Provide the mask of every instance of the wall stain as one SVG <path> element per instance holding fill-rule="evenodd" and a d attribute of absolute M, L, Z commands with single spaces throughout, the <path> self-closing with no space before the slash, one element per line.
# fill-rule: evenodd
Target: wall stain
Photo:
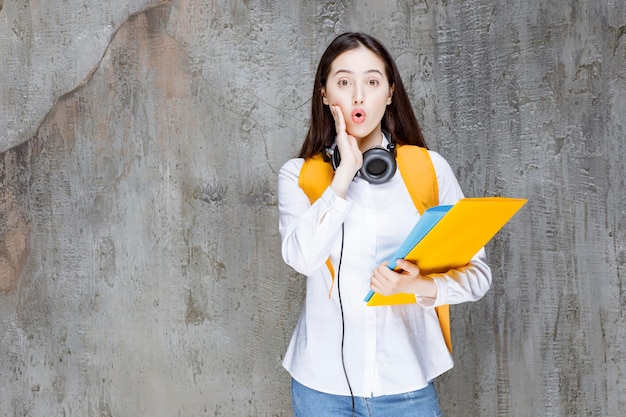
<path fill-rule="evenodd" d="M 11 150 L 1 154 L 0 167 L 0 294 L 14 294 L 30 253 L 30 237 L 31 231 L 30 222 L 27 217 L 27 208 L 23 202 L 26 189 L 23 161 L 18 151 L 24 148 L 19 146 L 18 149 Z"/>
<path fill-rule="evenodd" d="M 187 307 L 185 315 L 185 325 L 198 325 L 203 323 L 206 318 L 205 314 L 199 307 L 196 303 L 196 301 L 193 296 L 190 290 L 187 300 Z"/>
<path fill-rule="evenodd" d="M 118 270 L 116 264 L 116 247 L 112 237 L 104 237 L 98 242 L 96 250 L 97 273 L 102 280 L 111 288 L 114 286 L 114 280 L 118 273 Z"/>
<path fill-rule="evenodd" d="M 242 196 L 243 203 L 249 206 L 256 207 L 277 207 L 277 200 L 273 187 L 272 189 L 266 181 L 265 183 L 261 184 L 254 184 L 249 191 Z"/>
<path fill-rule="evenodd" d="M 216 181 L 211 182 L 207 182 L 201 186 L 198 186 L 193 190 L 192 195 L 193 198 L 215 206 L 219 206 L 225 203 L 228 189 L 228 186 Z"/>

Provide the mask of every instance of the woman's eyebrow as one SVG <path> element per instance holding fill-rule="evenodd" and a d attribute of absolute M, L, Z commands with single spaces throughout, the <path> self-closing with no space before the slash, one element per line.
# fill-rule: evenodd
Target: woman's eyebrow
<path fill-rule="evenodd" d="M 340 69 L 335 72 L 335 76 L 342 73 L 352 74 L 356 73 L 354 71 L 345 69 Z M 381 76 L 383 75 L 381 71 L 377 69 L 372 69 L 365 71 L 364 74 L 375 73 Z"/>

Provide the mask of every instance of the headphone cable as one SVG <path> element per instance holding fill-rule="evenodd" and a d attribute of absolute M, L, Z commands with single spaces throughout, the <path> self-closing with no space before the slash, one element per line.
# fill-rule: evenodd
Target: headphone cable
<path fill-rule="evenodd" d="M 349 379 L 345 364 L 344 353 L 345 329 L 345 323 L 343 307 L 341 296 L 340 283 L 340 276 L 343 253 L 344 243 L 344 225 L 342 222 L 342 233 L 341 248 L 338 267 L 337 276 L 337 286 L 338 296 L 341 314 L 342 324 L 341 352 L 341 359 L 344 373 L 346 380 L 350 393 L 352 404 L 352 417 L 356 416 L 355 415 L 355 401 L 354 396 Z"/>

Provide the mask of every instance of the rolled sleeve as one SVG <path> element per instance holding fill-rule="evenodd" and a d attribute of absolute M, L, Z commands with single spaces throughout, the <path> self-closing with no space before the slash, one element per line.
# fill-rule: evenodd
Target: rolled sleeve
<path fill-rule="evenodd" d="M 491 271 L 485 260 L 485 252 L 483 248 L 474 256 L 469 264 L 461 268 L 452 269 L 444 273 L 438 273 L 429 275 L 434 281 L 437 287 L 437 294 L 436 298 L 418 297 L 418 303 L 425 308 L 433 308 L 441 305 L 450 304 L 458 304 L 472 301 L 476 301 L 483 297 L 490 287 L 492 278 Z"/>

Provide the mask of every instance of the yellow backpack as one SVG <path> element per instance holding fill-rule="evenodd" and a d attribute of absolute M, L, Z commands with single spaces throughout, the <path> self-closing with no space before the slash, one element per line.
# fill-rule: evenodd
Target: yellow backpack
<path fill-rule="evenodd" d="M 396 159 L 398 168 L 416 209 L 422 214 L 429 208 L 438 205 L 438 184 L 433 164 L 427 149 L 421 147 L 408 145 L 399 145 L 396 149 Z M 331 183 L 334 175 L 333 169 L 330 163 L 324 161 L 321 153 L 306 159 L 301 169 L 299 177 L 299 185 L 303 190 L 312 204 L 319 198 Z M 446 344 L 450 352 L 452 352 L 450 326 L 449 305 L 443 305 L 435 308 Z M 335 273 L 333 266 L 329 258 L 326 263 L 334 283 Z"/>

